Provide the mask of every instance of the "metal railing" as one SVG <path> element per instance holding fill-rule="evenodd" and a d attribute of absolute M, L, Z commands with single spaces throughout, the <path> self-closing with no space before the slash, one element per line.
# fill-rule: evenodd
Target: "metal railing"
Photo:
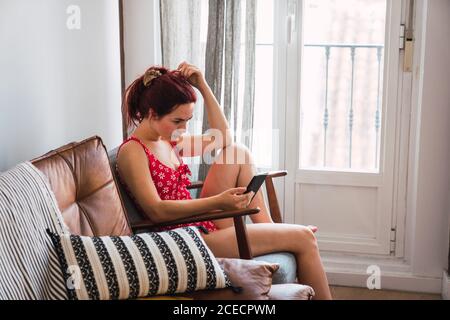
<path fill-rule="evenodd" d="M 378 168 L 378 164 L 381 122 L 381 93 L 382 57 L 383 57 L 384 45 L 366 44 L 304 44 L 304 47 L 314 48 L 323 48 L 326 61 L 325 65 L 326 69 L 325 84 L 325 102 L 323 119 L 324 137 L 324 153 L 323 164 L 325 168 L 327 165 L 327 154 L 328 132 L 330 117 L 328 98 L 329 92 L 329 65 L 333 50 L 339 49 L 342 50 L 348 49 L 351 62 L 351 89 L 348 116 L 349 139 L 348 143 L 349 147 L 349 168 L 352 168 L 353 136 L 354 118 L 355 118 L 353 100 L 354 100 L 355 76 L 355 60 L 357 49 L 373 49 L 377 55 L 378 69 L 378 81 L 377 102 L 376 111 L 374 117 L 374 129 L 376 132 L 375 157 L 375 168 Z"/>

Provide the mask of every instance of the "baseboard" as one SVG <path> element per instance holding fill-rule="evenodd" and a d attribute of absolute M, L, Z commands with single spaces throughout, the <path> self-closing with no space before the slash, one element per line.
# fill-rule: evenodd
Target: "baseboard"
<path fill-rule="evenodd" d="M 330 285 L 351 287 L 368 288 L 368 280 L 373 274 L 374 269 L 380 271 L 379 285 L 376 289 L 423 293 L 443 294 L 443 281 L 441 277 L 432 278 L 419 276 L 412 274 L 410 266 L 403 261 L 397 259 L 369 257 L 350 256 L 346 256 L 334 254 L 325 254 L 322 258 Z M 448 280 L 447 283 L 447 292 L 450 292 Z"/>
<path fill-rule="evenodd" d="M 450 300 L 450 279 L 449 274 L 447 270 L 444 270 L 443 274 L 442 283 L 442 299 L 445 300 Z"/>
<path fill-rule="evenodd" d="M 380 290 L 388 290 L 410 292 L 422 293 L 441 294 L 442 284 L 442 280 L 439 278 L 426 278 L 405 274 L 399 274 L 395 275 L 391 274 L 386 274 L 382 276 Z M 367 280 L 369 276 L 365 274 L 346 273 L 333 271 L 329 272 L 327 270 L 327 275 L 330 285 L 352 287 L 367 288 Z"/>

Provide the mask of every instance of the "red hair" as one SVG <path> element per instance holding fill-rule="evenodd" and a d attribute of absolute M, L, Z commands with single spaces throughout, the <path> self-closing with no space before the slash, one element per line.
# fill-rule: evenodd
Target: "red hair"
<path fill-rule="evenodd" d="M 195 92 L 190 84 L 185 77 L 181 75 L 178 71 L 170 71 L 163 67 L 154 67 L 149 68 L 146 72 L 132 83 L 127 89 L 125 93 L 122 109 L 126 119 L 127 127 L 138 124 L 148 117 L 151 109 L 155 112 L 158 117 L 162 117 L 169 114 L 181 104 L 194 103 L 198 100 Z M 145 75 L 150 72 L 159 72 L 160 76 L 155 78 L 145 85 L 144 80 Z"/>

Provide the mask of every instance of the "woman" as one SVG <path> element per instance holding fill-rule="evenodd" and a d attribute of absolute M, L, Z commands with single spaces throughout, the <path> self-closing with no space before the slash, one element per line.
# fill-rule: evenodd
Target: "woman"
<path fill-rule="evenodd" d="M 298 279 L 300 283 L 309 285 L 315 289 L 316 299 L 332 299 L 314 233 L 318 228 L 286 224 L 274 224 L 264 203 L 262 192 L 260 190 L 250 203 L 253 194 L 244 194 L 247 185 L 256 172 L 251 155 L 246 148 L 233 144 L 226 119 L 218 103 L 200 70 L 194 66 L 184 62 L 174 71 L 169 71 L 165 68 L 153 67 L 149 69 L 128 88 L 125 96 L 124 109 L 129 125 L 133 123 L 137 125 L 132 137 L 124 142 L 118 152 L 117 170 L 119 176 L 141 210 L 153 221 L 158 223 L 192 216 L 218 209 L 227 210 L 260 207 L 260 213 L 251 217 L 254 223 L 248 225 L 247 230 L 252 251 L 255 256 L 276 252 L 291 252 L 295 255 L 298 266 Z M 220 221 L 197 223 L 203 231 L 204 240 L 217 257 L 239 258 L 239 254 L 232 219 L 225 219 Z M 190 157 L 201 156 L 212 149 L 221 150 L 214 160 L 207 176 L 199 199 L 191 199 L 186 187 L 190 182 L 187 176 L 191 173 L 180 157 Z M 178 133 L 186 131 L 187 122 L 192 118 L 196 97 L 192 86 L 198 89 L 204 99 L 205 108 L 210 128 L 219 134 L 206 134 L 199 136 L 191 136 Z M 246 161 L 237 162 L 235 155 Z"/>

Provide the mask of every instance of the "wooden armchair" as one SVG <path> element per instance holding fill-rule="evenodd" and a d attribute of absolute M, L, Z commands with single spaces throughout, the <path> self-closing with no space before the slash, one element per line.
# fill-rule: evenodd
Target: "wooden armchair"
<path fill-rule="evenodd" d="M 243 259 L 253 259 L 272 263 L 276 263 L 280 265 L 279 270 L 273 275 L 273 284 L 295 283 L 297 268 L 295 256 L 291 253 L 283 252 L 275 253 L 257 257 L 253 257 L 252 252 L 247 237 L 246 226 L 244 218 L 247 216 L 259 213 L 260 208 L 230 211 L 214 211 L 209 213 L 191 217 L 186 219 L 177 220 L 161 224 L 155 224 L 147 218 L 143 216 L 116 177 L 116 181 L 122 200 L 124 204 L 129 222 L 134 233 L 140 232 L 151 231 L 159 227 L 175 225 L 194 222 L 223 219 L 224 218 L 233 218 L 236 230 L 236 234 L 240 257 Z M 282 223 L 282 217 L 273 181 L 274 178 L 283 177 L 287 175 L 287 171 L 270 172 L 265 181 L 269 208 L 272 218 L 275 223 Z M 109 159 L 114 176 L 116 173 L 115 169 L 116 163 L 117 148 L 108 152 Z M 188 189 L 195 190 L 203 188 L 203 182 L 198 181 L 193 183 Z"/>
<path fill-rule="evenodd" d="M 217 220 L 225 218 L 233 218 L 236 230 L 236 234 L 240 256 L 243 259 L 252 259 L 253 257 L 251 249 L 247 238 L 246 225 L 244 217 L 258 213 L 261 209 L 257 208 L 255 209 L 249 209 L 230 211 L 216 211 L 198 216 L 177 220 L 160 224 L 156 224 L 142 217 L 140 220 L 130 222 L 134 232 L 162 227 L 171 226 L 180 224 L 204 221 L 213 220 Z M 282 221 L 279 205 L 272 178 L 283 177 L 287 175 L 287 171 L 276 171 L 269 173 L 265 180 L 269 205 L 271 215 L 274 222 L 281 223 Z M 201 189 L 204 185 L 202 181 L 192 182 L 192 185 L 187 188 L 189 189 Z"/>
<path fill-rule="evenodd" d="M 237 242 L 241 259 L 252 259 L 253 257 L 247 237 L 246 225 L 244 217 L 255 214 L 260 212 L 260 208 L 228 211 L 221 211 L 217 210 L 209 213 L 159 224 L 156 224 L 143 215 L 136 207 L 133 201 L 129 196 L 121 184 L 116 176 L 115 178 L 123 201 L 126 209 L 130 225 L 134 233 L 145 231 L 150 231 L 158 228 L 188 223 L 204 221 L 217 220 L 227 218 L 233 218 L 236 231 Z M 280 210 L 272 178 L 283 177 L 287 175 L 287 171 L 277 171 L 275 172 L 270 172 L 266 179 L 266 186 L 269 206 L 273 221 L 280 224 L 282 221 Z M 116 175 L 116 164 L 117 148 L 108 152 L 111 167 L 114 175 Z M 202 181 L 197 181 L 187 188 L 191 190 L 200 189 L 204 186 Z"/>

